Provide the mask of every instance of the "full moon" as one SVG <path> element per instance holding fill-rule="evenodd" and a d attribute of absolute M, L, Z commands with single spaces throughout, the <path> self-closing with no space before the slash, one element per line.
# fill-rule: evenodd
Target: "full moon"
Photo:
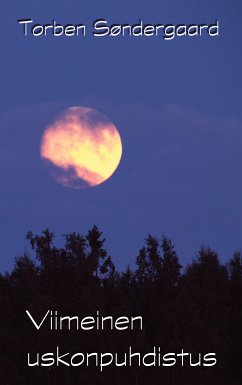
<path fill-rule="evenodd" d="M 107 180 L 113 174 L 120 162 L 122 153 L 122 144 L 120 136 L 116 127 L 108 119 L 98 112 L 93 109 L 84 107 L 71 107 L 60 114 L 54 122 L 46 128 L 43 134 L 40 147 L 40 155 L 42 159 L 47 165 L 53 178 L 61 184 L 69 188 L 80 189 L 96 186 Z"/>

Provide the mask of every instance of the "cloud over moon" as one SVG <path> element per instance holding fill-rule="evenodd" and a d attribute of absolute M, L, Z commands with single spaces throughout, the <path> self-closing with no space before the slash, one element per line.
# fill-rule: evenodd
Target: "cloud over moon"
<path fill-rule="evenodd" d="M 71 107 L 63 112 L 51 125 L 47 127 L 43 134 L 40 149 L 41 158 L 47 163 L 55 180 L 65 186 L 73 188 L 81 188 L 92 187 L 100 184 L 109 178 L 115 171 L 120 161 L 122 153 L 122 145 L 120 136 L 115 126 L 105 117 L 98 112 L 92 109 L 83 107 Z"/>

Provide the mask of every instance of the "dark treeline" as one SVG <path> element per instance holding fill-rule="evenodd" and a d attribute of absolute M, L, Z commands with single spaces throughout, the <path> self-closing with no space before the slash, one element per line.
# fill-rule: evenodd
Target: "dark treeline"
<path fill-rule="evenodd" d="M 75 233 L 65 235 L 62 247 L 55 247 L 54 242 L 54 234 L 47 229 L 40 235 L 26 234 L 32 250 L 17 258 L 12 272 L 0 275 L 0 302 L 1 306 L 0 329 L 0 385 L 74 385 L 78 384 L 91 385 L 145 385 L 151 384 L 181 385 L 242 385 L 242 256 L 239 250 L 234 254 L 226 265 L 221 263 L 216 252 L 209 247 L 200 249 L 196 259 L 183 269 L 171 240 L 164 237 L 157 239 L 149 234 L 135 260 L 136 266 L 119 273 L 105 248 L 105 239 L 95 225 L 86 236 Z M 191 353 L 193 362 L 199 361 L 199 353 L 215 352 L 217 356 L 217 364 L 212 367 L 191 367 L 187 363 L 182 367 L 179 361 L 174 367 L 140 367 L 136 365 L 130 367 L 107 367 L 102 373 L 95 366 L 70 368 L 64 366 L 40 367 L 27 367 L 27 354 L 52 352 L 58 344 L 64 352 L 125 352 L 128 346 L 133 346 L 134 350 L 146 353 L 152 351 L 154 346 L 161 346 L 161 353 L 185 351 Z M 40 322 L 47 310 L 57 310 L 63 315 L 95 316 L 98 309 L 102 315 L 122 316 L 134 316 L 141 315 L 143 319 L 143 330 L 108 331 L 51 331 L 46 325 L 37 332 L 24 312 L 27 308 Z"/>

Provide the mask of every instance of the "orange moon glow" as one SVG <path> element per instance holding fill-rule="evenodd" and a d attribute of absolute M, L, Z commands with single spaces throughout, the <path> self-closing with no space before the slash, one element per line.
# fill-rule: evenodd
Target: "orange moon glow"
<path fill-rule="evenodd" d="M 57 182 L 67 187 L 78 189 L 92 187 L 101 184 L 113 174 L 117 167 L 120 161 L 122 153 L 122 146 L 121 139 L 116 127 L 105 117 L 98 112 L 92 109 L 83 107 L 71 107 L 63 112 L 51 125 L 47 127 L 43 134 L 40 149 L 40 155 L 50 169 L 51 174 Z"/>

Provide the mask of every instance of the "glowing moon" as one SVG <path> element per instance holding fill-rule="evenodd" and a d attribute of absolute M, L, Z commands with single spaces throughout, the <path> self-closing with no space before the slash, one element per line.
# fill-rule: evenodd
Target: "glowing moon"
<path fill-rule="evenodd" d="M 45 129 L 41 142 L 40 151 L 41 157 L 49 167 L 52 175 L 56 181 L 65 186 L 78 189 L 96 186 L 107 180 L 115 171 L 120 161 L 122 153 L 122 144 L 120 136 L 116 127 L 105 117 L 93 109 L 81 107 L 72 107 L 64 111 L 50 126 Z"/>

